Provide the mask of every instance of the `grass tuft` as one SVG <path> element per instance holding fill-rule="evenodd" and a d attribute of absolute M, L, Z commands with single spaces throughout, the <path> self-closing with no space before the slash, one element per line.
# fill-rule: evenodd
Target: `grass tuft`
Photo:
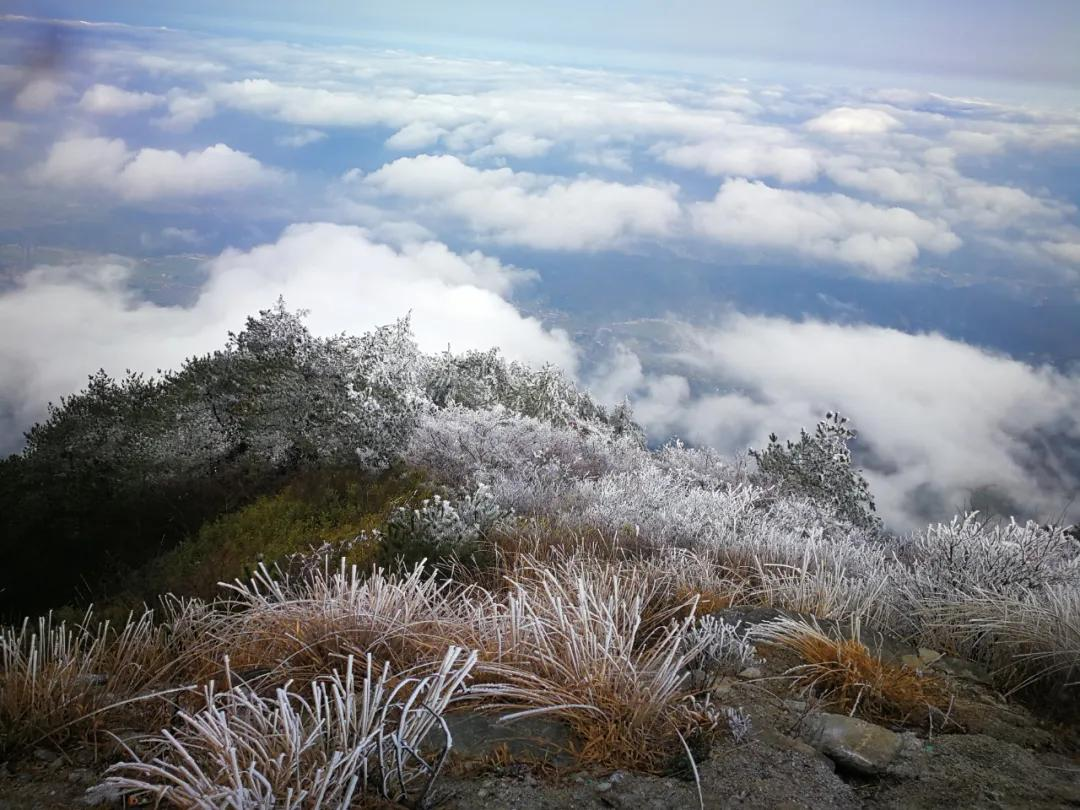
<path fill-rule="evenodd" d="M 752 631 L 754 639 L 765 644 L 783 647 L 796 653 L 805 662 L 788 670 L 797 689 L 818 695 L 834 710 L 882 724 L 925 726 L 946 715 L 950 698 L 945 682 L 939 677 L 904 666 L 885 662 L 861 641 L 858 622 L 853 622 L 851 637 L 826 633 L 817 622 L 791 618 L 783 618 L 757 626 Z"/>

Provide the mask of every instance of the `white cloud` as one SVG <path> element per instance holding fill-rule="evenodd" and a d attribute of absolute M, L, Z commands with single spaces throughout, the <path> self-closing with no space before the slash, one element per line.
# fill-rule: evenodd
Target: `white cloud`
<path fill-rule="evenodd" d="M 521 132 L 508 131 L 497 134 L 492 140 L 490 144 L 477 150 L 473 154 L 473 158 L 480 158 L 496 156 L 507 156 L 521 158 L 535 158 L 545 154 L 554 146 L 554 141 L 550 139 L 537 137 L 530 134 Z"/>
<path fill-rule="evenodd" d="M 386 146 L 399 151 L 413 151 L 434 145 L 443 135 L 447 134 L 447 130 L 429 122 L 417 121 L 404 126 L 387 139 Z"/>
<path fill-rule="evenodd" d="M 690 213 L 694 228 L 699 234 L 718 242 L 755 248 L 790 250 L 821 260 L 858 266 L 874 276 L 893 277 L 906 275 L 923 250 L 941 254 L 947 253 L 960 246 L 960 240 L 943 222 L 926 219 L 904 208 L 884 208 L 837 194 L 819 194 L 774 188 L 762 183 L 738 179 L 726 181 L 712 201 L 691 205 Z"/>
<path fill-rule="evenodd" d="M 666 147 L 659 151 L 660 160 L 671 165 L 686 168 L 697 168 L 712 176 L 773 177 L 783 183 L 806 183 L 816 179 L 819 169 L 818 161 L 813 151 L 805 147 L 747 142 L 709 141 L 705 142 Z"/>
<path fill-rule="evenodd" d="M 503 242 L 548 249 L 579 250 L 599 249 L 637 238 L 669 235 L 680 214 L 674 186 L 644 184 L 628 185 L 587 178 L 568 180 L 503 169 L 479 170 L 454 157 L 422 155 L 414 158 L 401 158 L 366 176 L 363 185 L 384 195 L 395 196 L 423 203 L 430 212 L 463 220 L 477 235 Z"/>
<path fill-rule="evenodd" d="M 301 148 L 308 145 L 320 142 L 326 138 L 326 133 L 315 129 L 304 129 L 293 133 L 275 138 L 275 142 L 279 145 L 294 148 Z"/>
<path fill-rule="evenodd" d="M 81 110 L 95 115 L 124 115 L 149 109 L 164 103 L 164 99 L 160 96 L 150 93 L 129 91 L 115 86 L 97 83 L 87 89 L 80 100 L 78 105 Z"/>
<path fill-rule="evenodd" d="M 123 140 L 97 137 L 64 139 L 53 145 L 45 161 L 29 170 L 30 179 L 39 184 L 71 189 L 102 189 L 114 192 L 129 200 L 147 200 L 172 197 L 193 197 L 226 193 L 279 182 L 283 176 L 279 171 L 267 167 L 249 155 L 219 143 L 200 151 L 180 152 L 146 148 L 136 151 L 129 150 Z"/>
<path fill-rule="evenodd" d="M 358 228 L 323 224 L 293 225 L 275 242 L 244 252 L 229 249 L 208 264 L 209 279 L 193 307 L 160 306 L 140 300 L 125 286 L 133 271 L 132 264 L 115 260 L 93 265 L 36 268 L 0 295 L 0 410 L 7 422 L 0 425 L 0 444 L 10 447 L 20 431 L 43 414 L 45 403 L 82 387 L 87 374 L 102 366 L 111 374 L 175 367 L 186 357 L 222 346 L 228 330 L 240 329 L 246 317 L 283 295 L 290 307 L 310 310 L 308 324 L 316 334 L 359 333 L 411 313 L 418 342 L 425 351 L 484 349 L 498 345 L 509 358 L 533 363 L 554 362 L 574 372 L 577 353 L 565 332 L 545 329 L 538 320 L 521 315 L 503 295 L 528 274 L 477 253 L 457 255 L 440 244 L 414 244 L 399 252 L 373 241 Z"/>
<path fill-rule="evenodd" d="M 851 156 L 841 156 L 826 161 L 826 174 L 838 185 L 872 194 L 881 199 L 888 201 L 935 207 L 943 205 L 948 189 L 947 179 L 930 171 L 879 165 L 864 166 L 860 160 Z"/>
<path fill-rule="evenodd" d="M 71 94 L 71 89 L 65 83 L 49 77 L 40 77 L 29 81 L 19 91 L 14 100 L 14 107 L 18 110 L 25 112 L 43 112 L 52 108 L 57 101 Z"/>
<path fill-rule="evenodd" d="M 1080 266 L 1080 241 L 1045 241 L 1040 245 L 1044 250 L 1052 256 L 1059 260 Z"/>
<path fill-rule="evenodd" d="M 179 90 L 172 90 L 168 96 L 167 115 L 155 119 L 154 123 L 159 127 L 168 131 L 181 132 L 187 132 L 200 122 L 215 115 L 216 107 L 213 100 L 209 97 L 193 95 Z"/>
<path fill-rule="evenodd" d="M 829 410 L 841 410 L 859 429 L 861 445 L 868 450 L 868 474 L 880 508 L 893 527 L 902 529 L 948 515 L 968 502 L 973 493 L 989 486 L 1045 519 L 1060 513 L 1080 483 L 1065 470 L 1058 448 L 1080 440 L 1080 377 L 1064 375 L 1046 367 L 1036 367 L 934 334 L 909 334 L 888 328 L 733 315 L 718 328 L 675 327 L 673 349 L 665 362 L 678 368 L 681 374 L 646 373 L 636 357 L 624 357 L 606 372 L 612 380 L 608 397 L 633 391 L 636 413 L 659 437 L 673 431 L 694 442 L 712 445 L 729 452 L 764 445 L 770 432 L 791 436 L 811 426 Z M 686 377 L 721 393 L 694 395 Z"/>
<path fill-rule="evenodd" d="M 1075 213 L 1075 207 L 1037 198 L 1018 188 L 1006 186 L 967 182 L 959 185 L 951 191 L 956 204 L 956 217 L 984 229 L 1003 229 L 1017 227 L 1035 222 L 1052 223 L 1061 221 L 1067 213 Z"/>
<path fill-rule="evenodd" d="M 871 108 L 857 108 L 843 106 L 828 111 L 806 122 L 805 127 L 810 131 L 842 136 L 883 134 L 898 127 L 902 124 L 898 119 L 884 111 Z"/>

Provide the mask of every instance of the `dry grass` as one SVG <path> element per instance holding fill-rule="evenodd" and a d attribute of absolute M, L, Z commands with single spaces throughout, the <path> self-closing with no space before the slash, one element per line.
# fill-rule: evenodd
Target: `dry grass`
<path fill-rule="evenodd" d="M 1015 691 L 1040 683 L 1044 688 L 1075 688 L 1080 686 L 1080 590 L 1066 586 L 1051 586 L 1038 591 L 1023 590 L 1009 595 L 978 590 L 960 599 L 943 597 L 927 601 L 922 612 L 927 631 L 948 642 L 957 651 L 985 661 L 994 667 L 996 679 Z"/>
<path fill-rule="evenodd" d="M 826 633 L 816 621 L 809 622 L 798 619 L 785 618 L 760 625 L 753 630 L 753 637 L 762 643 L 783 647 L 796 653 L 805 663 L 788 670 L 798 689 L 818 695 L 833 709 L 877 723 L 925 726 L 946 714 L 950 695 L 943 680 L 907 667 L 890 664 L 873 654 L 860 639 L 858 623 L 853 623 L 851 637 Z"/>
<path fill-rule="evenodd" d="M 126 703 L 110 713 L 106 708 L 133 697 L 168 675 L 176 660 L 160 626 L 155 625 L 152 611 L 131 616 L 124 626 L 116 629 L 109 622 L 95 623 L 89 611 L 81 624 L 53 623 L 51 614 L 32 623 L 27 620 L 21 626 L 4 628 L 0 636 L 0 749 L 9 750 L 45 742 L 59 744 L 74 736 L 90 736 L 107 721 L 116 723 L 121 712 L 148 711 L 147 705 L 136 706 Z"/>

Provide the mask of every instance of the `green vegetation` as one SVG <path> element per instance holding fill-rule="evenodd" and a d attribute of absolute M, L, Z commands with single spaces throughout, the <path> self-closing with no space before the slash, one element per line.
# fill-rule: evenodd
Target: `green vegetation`
<path fill-rule="evenodd" d="M 375 561 L 379 549 L 378 534 L 394 511 L 431 495 L 431 491 L 418 471 L 395 469 L 374 475 L 351 467 L 301 473 L 276 492 L 259 497 L 246 506 L 212 520 L 179 545 L 151 561 L 133 577 L 133 587 L 126 596 L 151 603 L 161 593 L 210 598 L 219 591 L 218 582 L 248 577 L 257 563 L 264 562 L 271 567 L 295 554 L 307 554 L 318 547 L 348 544 L 342 551 L 348 562 L 367 568 Z"/>

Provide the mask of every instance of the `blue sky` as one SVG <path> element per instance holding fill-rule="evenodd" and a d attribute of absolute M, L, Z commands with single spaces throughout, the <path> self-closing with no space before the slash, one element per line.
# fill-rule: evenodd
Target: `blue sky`
<path fill-rule="evenodd" d="M 513 359 L 558 363 L 610 403 L 629 395 L 655 441 L 676 435 L 734 453 L 774 432 L 791 434 L 838 407 L 862 430 L 860 452 L 887 518 L 901 528 L 975 502 L 1045 517 L 1068 507 L 1080 473 L 1080 105 L 1076 99 L 1078 11 L 1071 3 L 723 3 L 625 4 L 615 19 L 599 4 L 465 4 L 321 5 L 186 2 L 180 12 L 157 3 L 15 4 L 0 32 L 0 448 L 15 449 L 22 430 L 96 368 L 154 370 L 215 347 L 249 314 L 284 294 L 318 332 L 363 331 L 410 311 L 424 349 L 501 347 Z"/>

